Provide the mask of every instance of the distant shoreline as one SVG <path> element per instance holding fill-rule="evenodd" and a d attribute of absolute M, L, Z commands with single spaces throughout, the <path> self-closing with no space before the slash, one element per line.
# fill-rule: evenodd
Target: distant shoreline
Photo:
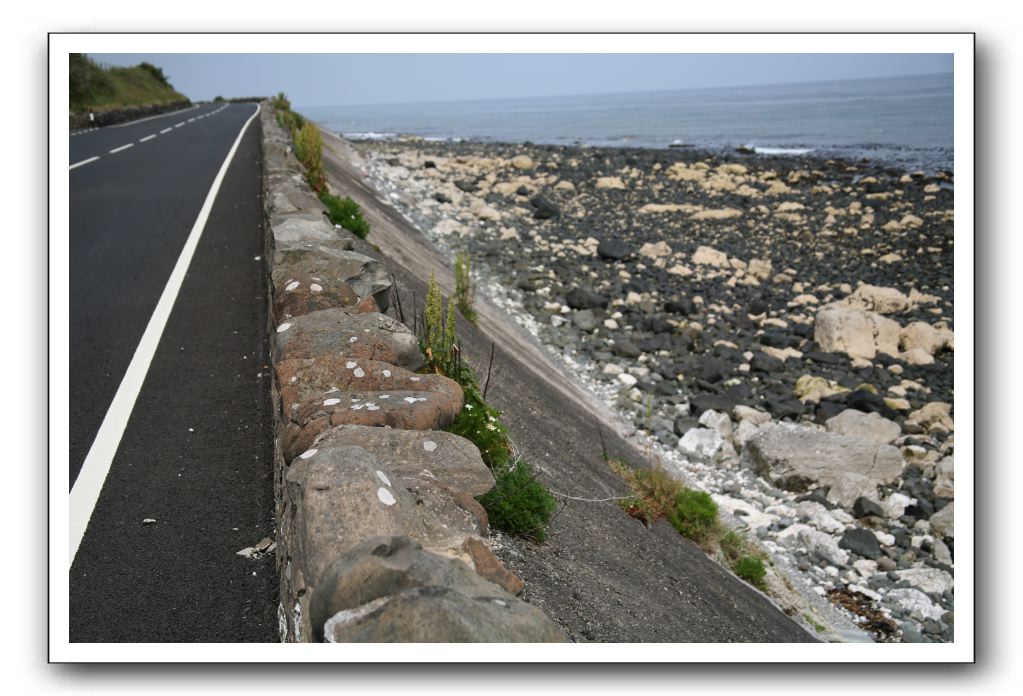
<path fill-rule="evenodd" d="M 900 151 L 896 147 L 854 148 L 758 145 L 754 144 L 734 145 L 730 144 L 716 145 L 691 143 L 647 144 L 636 142 L 606 142 L 523 140 L 507 140 L 483 137 L 450 137 L 428 136 L 410 133 L 340 133 L 320 123 L 321 127 L 339 137 L 357 144 L 388 143 L 408 143 L 467 144 L 487 147 L 526 146 L 597 150 L 605 148 L 624 151 L 634 150 L 644 152 L 652 150 L 712 157 L 735 157 L 739 162 L 747 158 L 754 161 L 781 159 L 792 160 L 804 159 L 808 162 L 842 161 L 857 165 L 866 164 L 889 172 L 910 173 L 921 171 L 930 176 L 942 172 L 952 175 L 954 171 L 954 153 L 906 148 Z M 877 152 L 890 153 L 905 152 L 907 157 L 901 160 L 885 155 L 877 156 Z M 919 153 L 929 153 L 930 157 L 912 156 Z"/>

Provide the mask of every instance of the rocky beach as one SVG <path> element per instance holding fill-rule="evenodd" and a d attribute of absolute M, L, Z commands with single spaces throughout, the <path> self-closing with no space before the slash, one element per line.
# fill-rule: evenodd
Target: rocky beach
<path fill-rule="evenodd" d="M 711 494 L 733 525 L 748 531 L 803 592 L 829 599 L 879 642 L 948 642 L 954 638 L 953 183 L 950 173 L 901 172 L 875 163 L 673 149 L 629 149 L 470 142 L 430 142 L 410 137 L 357 144 L 369 182 L 441 249 L 468 252 L 477 271 L 477 293 L 509 311 L 583 383 L 626 418 L 630 438 L 645 447 L 653 463 Z"/>

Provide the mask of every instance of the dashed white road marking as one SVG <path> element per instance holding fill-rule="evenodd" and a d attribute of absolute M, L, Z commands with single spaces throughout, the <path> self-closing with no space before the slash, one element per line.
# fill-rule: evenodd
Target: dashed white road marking
<path fill-rule="evenodd" d="M 174 128 L 178 128 L 183 126 L 186 125 L 186 122 L 180 122 L 176 124 L 175 123 Z"/>
<path fill-rule="evenodd" d="M 113 149 L 109 151 L 110 154 L 114 154 L 127 149 L 133 147 L 134 143 L 130 143 Z"/>
<path fill-rule="evenodd" d="M 142 138 L 137 142 L 142 143 L 143 143 L 153 139 L 157 137 L 157 135 L 156 134 L 152 134 L 143 138 Z"/>
<path fill-rule="evenodd" d="M 68 170 L 71 170 L 84 165 L 95 161 L 101 158 L 99 156 L 95 156 L 89 158 L 70 165 Z"/>
<path fill-rule="evenodd" d="M 250 124 L 261 111 L 257 103 L 257 109 L 244 123 L 214 180 L 148 324 L 89 451 L 70 493 L 69 568 L 76 555 L 115 455 L 165 328 L 226 173 Z"/>
<path fill-rule="evenodd" d="M 190 123 L 195 121 L 196 120 L 193 116 L 193 118 L 190 118 L 186 121 Z"/>
<path fill-rule="evenodd" d="M 160 134 L 164 134 L 169 132 L 174 129 L 172 128 L 174 127 L 167 127 L 169 128 L 162 129 L 160 132 Z"/>

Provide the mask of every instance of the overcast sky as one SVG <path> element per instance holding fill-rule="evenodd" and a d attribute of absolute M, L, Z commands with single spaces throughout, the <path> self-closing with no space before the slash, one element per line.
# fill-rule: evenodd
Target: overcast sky
<path fill-rule="evenodd" d="M 263 96 L 285 91 L 294 106 L 369 104 L 608 93 L 705 87 L 754 85 L 953 72 L 952 54 L 96 54 L 89 54 L 102 64 L 133 65 L 146 61 L 162 67 L 177 90 L 194 100 L 206 100 L 218 96 Z"/>

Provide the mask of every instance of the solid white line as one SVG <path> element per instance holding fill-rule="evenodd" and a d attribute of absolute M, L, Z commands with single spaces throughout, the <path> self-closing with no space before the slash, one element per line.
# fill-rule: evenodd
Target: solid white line
<path fill-rule="evenodd" d="M 160 132 L 160 134 L 164 134 L 169 132 L 174 129 L 172 128 L 174 127 L 167 127 L 169 128 L 162 129 Z"/>
<path fill-rule="evenodd" d="M 185 122 L 180 122 L 176 124 L 175 123 L 174 128 L 178 128 L 184 126 L 185 124 Z"/>
<path fill-rule="evenodd" d="M 100 159 L 98 155 L 84 160 L 83 160 L 69 166 L 69 170 L 71 170 L 84 165 Z"/>
<path fill-rule="evenodd" d="M 216 176 L 156 307 L 96 436 L 70 494 L 70 552 L 69 567 L 74 560 L 130 416 L 195 251 L 224 178 L 248 126 L 261 110 L 257 103 L 257 109 L 244 124 Z"/>
<path fill-rule="evenodd" d="M 140 139 L 138 142 L 141 143 L 146 142 L 153 139 L 157 137 L 155 133 Z"/>
<path fill-rule="evenodd" d="M 129 143 L 127 144 L 113 149 L 109 151 L 111 155 L 129 148 L 133 147 L 133 143 Z"/>

